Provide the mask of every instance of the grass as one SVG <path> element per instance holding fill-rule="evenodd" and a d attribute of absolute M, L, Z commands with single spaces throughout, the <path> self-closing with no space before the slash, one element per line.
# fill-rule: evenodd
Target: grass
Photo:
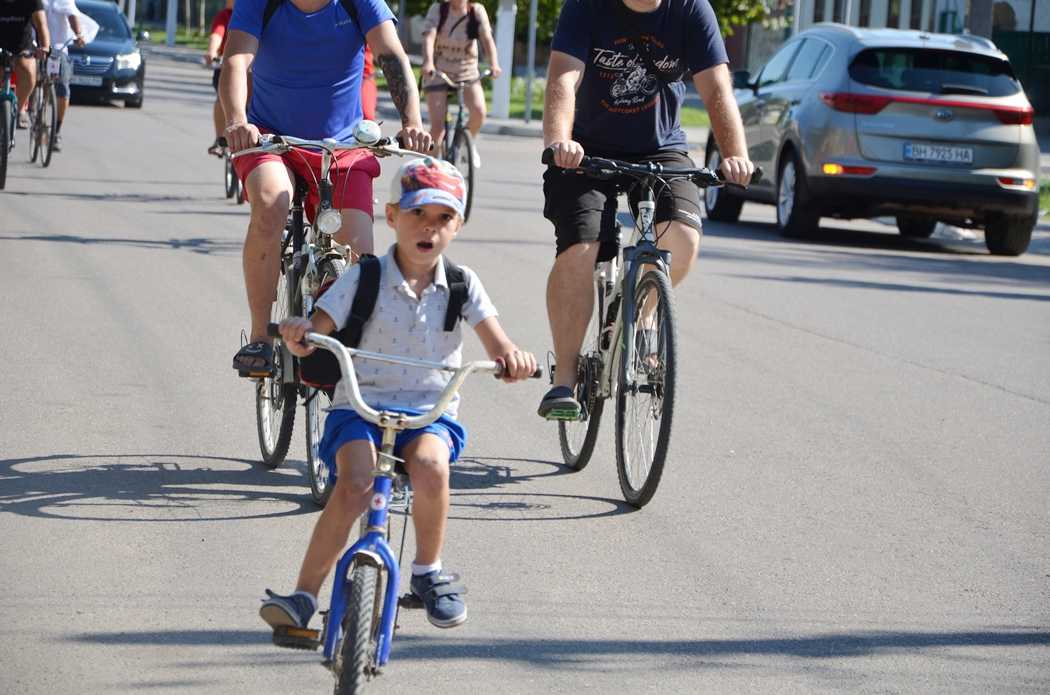
<path fill-rule="evenodd" d="M 526 80 L 520 76 L 512 78 L 509 111 L 510 119 L 524 120 L 525 108 Z M 710 127 L 710 121 L 706 110 L 693 107 L 683 107 L 681 111 L 681 123 L 683 127 Z M 532 103 L 532 120 L 542 121 L 545 85 L 545 79 L 541 77 L 533 80 Z M 377 73 L 376 78 L 377 86 L 381 93 L 386 91 L 386 83 L 382 73 Z M 484 88 L 487 100 L 491 107 L 492 98 L 491 80 L 486 80 Z M 413 67 L 418 84 L 420 71 L 418 67 Z"/>
<path fill-rule="evenodd" d="M 1040 202 L 1039 206 L 1042 214 L 1050 216 L 1050 181 L 1046 182 L 1043 182 L 1040 188 L 1039 198 Z"/>
<path fill-rule="evenodd" d="M 209 33 L 199 34 L 195 32 L 188 32 L 182 28 L 176 31 L 175 44 L 181 46 L 193 48 L 203 51 L 207 48 Z M 166 32 L 162 29 L 153 29 L 146 27 L 150 34 L 150 42 L 156 44 L 164 44 L 166 41 Z"/>

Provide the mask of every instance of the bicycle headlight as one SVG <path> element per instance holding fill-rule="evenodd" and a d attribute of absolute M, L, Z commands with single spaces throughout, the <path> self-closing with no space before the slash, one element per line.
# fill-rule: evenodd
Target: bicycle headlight
<path fill-rule="evenodd" d="M 141 64 L 141 54 L 138 52 L 132 52 L 132 53 L 117 55 L 116 58 L 116 66 L 117 70 L 138 70 Z"/>
<path fill-rule="evenodd" d="M 338 232 L 341 226 L 342 222 L 340 213 L 336 210 L 330 208 L 321 211 L 317 217 L 316 224 L 318 231 L 322 234 L 330 236 Z"/>

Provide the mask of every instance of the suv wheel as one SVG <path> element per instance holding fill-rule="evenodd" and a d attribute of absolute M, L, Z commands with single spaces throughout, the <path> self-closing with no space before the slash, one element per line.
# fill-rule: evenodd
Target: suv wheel
<path fill-rule="evenodd" d="M 703 198 L 706 215 L 709 219 L 722 222 L 736 222 L 739 218 L 744 200 L 728 193 L 726 188 L 706 187 Z M 722 161 L 717 148 L 713 141 L 708 143 L 705 167 L 717 171 Z"/>
<path fill-rule="evenodd" d="M 929 238 L 933 233 L 936 227 L 937 222 L 935 219 L 898 215 L 896 219 L 899 232 L 902 236 L 912 238 Z"/>
<path fill-rule="evenodd" d="M 985 242 L 990 254 L 997 255 L 1017 256 L 1024 253 L 1029 247 L 1035 222 L 1034 218 L 1000 215 L 990 219 L 985 228 Z"/>
<path fill-rule="evenodd" d="M 781 233 L 786 236 L 803 236 L 815 230 L 819 221 L 819 213 L 813 210 L 809 201 L 805 173 L 794 152 L 790 150 L 785 157 L 780 169 L 777 184 L 777 198 L 776 202 L 777 224 Z"/>

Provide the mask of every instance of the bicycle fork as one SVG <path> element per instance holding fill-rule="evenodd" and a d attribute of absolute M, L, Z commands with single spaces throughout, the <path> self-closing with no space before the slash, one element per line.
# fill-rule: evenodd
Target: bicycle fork
<path fill-rule="evenodd" d="M 387 574 L 375 654 L 375 665 L 377 669 L 388 663 L 398 604 L 398 591 L 400 583 L 400 568 L 386 539 L 389 506 L 393 486 L 395 458 L 392 453 L 398 429 L 385 427 L 368 515 L 366 533 L 344 553 L 337 565 L 327 623 L 323 640 L 325 663 L 334 663 L 342 625 L 342 618 L 347 610 L 350 569 L 359 564 L 368 564 Z"/>

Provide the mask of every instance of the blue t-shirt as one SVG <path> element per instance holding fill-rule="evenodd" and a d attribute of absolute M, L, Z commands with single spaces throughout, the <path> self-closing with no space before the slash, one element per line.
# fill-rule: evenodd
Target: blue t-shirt
<path fill-rule="evenodd" d="M 573 136 L 587 151 L 608 156 L 649 154 L 664 151 L 686 151 L 686 138 L 678 119 L 685 92 L 682 76 L 689 80 L 696 73 L 729 61 L 716 18 L 708 0 L 663 0 L 657 10 L 647 13 L 637 13 L 624 6 L 628 31 L 624 29 L 615 4 L 622 4 L 622 0 L 566 0 L 559 18 L 552 45 L 553 50 L 569 54 L 585 63 L 585 71 L 577 92 Z M 648 45 L 652 62 L 665 75 L 662 81 L 650 72 L 644 57 L 633 46 L 634 35 L 640 35 Z"/>
<path fill-rule="evenodd" d="M 279 134 L 308 139 L 336 138 L 343 141 L 351 137 L 354 125 L 362 118 L 360 90 L 362 78 L 365 34 L 383 21 L 394 21 L 394 16 L 383 0 L 353 0 L 359 17 L 356 24 L 338 0 L 333 0 L 319 11 L 308 14 L 301 11 L 289 0 L 283 0 L 268 22 L 263 36 L 263 16 L 268 0 L 237 0 L 229 28 L 246 32 L 259 40 L 259 47 L 252 66 L 252 95 L 248 113 L 249 122 Z"/>

